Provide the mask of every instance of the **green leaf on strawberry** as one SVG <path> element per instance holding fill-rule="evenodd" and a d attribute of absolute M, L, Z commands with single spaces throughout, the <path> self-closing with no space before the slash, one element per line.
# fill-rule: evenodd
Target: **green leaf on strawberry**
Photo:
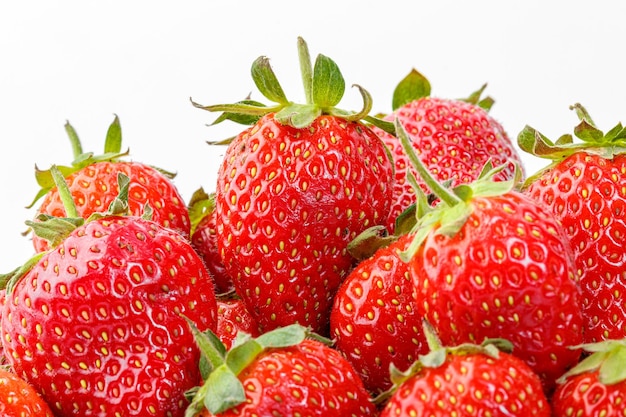
<path fill-rule="evenodd" d="M 242 403 L 246 400 L 244 388 L 237 376 L 256 359 L 256 357 L 268 349 L 292 346 L 299 344 L 306 338 L 312 337 L 330 344 L 330 341 L 314 335 L 304 327 L 296 324 L 272 330 L 254 339 L 243 333 L 228 352 L 221 341 L 210 331 L 200 332 L 192 322 L 187 321 L 195 335 L 203 357 L 210 365 L 208 373 L 203 375 L 205 382 L 202 387 L 196 390 L 190 405 L 187 410 L 186 416 L 193 417 L 205 407 L 213 414 L 218 414 Z"/>
<path fill-rule="evenodd" d="M 307 44 L 300 36 L 298 42 L 298 52 L 306 100 L 305 105 L 289 101 L 272 68 L 267 57 L 261 56 L 252 63 L 251 73 L 255 84 L 263 96 L 275 104 L 270 106 L 255 101 L 247 100 L 232 104 L 221 104 L 205 106 L 191 100 L 195 107 L 212 112 L 223 112 L 213 124 L 229 119 L 242 123 L 253 124 L 262 116 L 271 113 L 276 113 L 276 119 L 283 124 L 299 128 L 307 127 L 318 117 L 323 114 L 335 115 L 351 121 L 366 120 L 386 131 L 393 132 L 392 124 L 369 114 L 372 104 L 371 97 L 367 91 L 355 84 L 364 100 L 363 108 L 357 112 L 343 110 L 336 107 L 342 99 L 345 92 L 345 81 L 337 64 L 330 58 L 322 54 L 317 55 L 313 66 Z"/>

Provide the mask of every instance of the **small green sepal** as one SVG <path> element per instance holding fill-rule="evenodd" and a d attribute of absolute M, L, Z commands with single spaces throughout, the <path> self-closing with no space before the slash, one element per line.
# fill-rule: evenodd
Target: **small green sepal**
<path fill-rule="evenodd" d="M 392 110 L 394 111 L 411 102 L 431 95 L 431 85 L 427 78 L 414 68 L 398 83 L 398 84 L 394 90 L 392 98 Z"/>
<path fill-rule="evenodd" d="M 246 124 L 255 123 L 260 117 L 275 112 L 275 118 L 279 123 L 301 129 L 307 127 L 321 115 L 326 114 L 343 118 L 349 121 L 359 121 L 368 117 L 372 105 L 369 93 L 357 85 L 364 101 L 363 110 L 356 112 L 349 112 L 336 107 L 342 99 L 345 92 L 345 81 L 337 64 L 330 57 L 320 54 L 316 57 L 315 64 L 311 64 L 311 59 L 307 44 L 302 38 L 298 37 L 298 54 L 302 79 L 306 100 L 305 104 L 289 101 L 269 63 L 269 58 L 262 56 L 258 58 L 253 62 L 251 71 L 254 82 L 263 96 L 275 104 L 269 106 L 249 100 L 233 104 L 203 105 L 190 100 L 194 107 L 213 112 L 224 112 L 213 124 L 226 120 L 230 120 Z"/>
<path fill-rule="evenodd" d="M 556 383 L 562 384 L 570 377 L 587 373 L 598 372 L 598 380 L 605 385 L 610 385 L 620 383 L 626 381 L 626 338 L 624 339 L 611 339 L 598 342 L 573 346 L 572 349 L 576 350 L 580 349 L 588 353 L 586 357 L 559 378 Z"/>
<path fill-rule="evenodd" d="M 242 403 L 246 400 L 244 388 L 237 376 L 261 354 L 269 349 L 282 348 L 299 344 L 306 338 L 313 338 L 321 341 L 326 339 L 316 335 L 309 328 L 296 324 L 278 328 L 265 333 L 255 339 L 245 333 L 239 332 L 231 349 L 227 351 L 224 345 L 214 333 L 209 330 L 202 332 L 198 330 L 194 323 L 186 319 L 193 333 L 205 362 L 205 367 L 208 372 L 203 374 L 204 384 L 188 392 L 192 399 L 185 415 L 189 417 L 197 415 L 204 407 L 213 414 L 218 414 Z"/>

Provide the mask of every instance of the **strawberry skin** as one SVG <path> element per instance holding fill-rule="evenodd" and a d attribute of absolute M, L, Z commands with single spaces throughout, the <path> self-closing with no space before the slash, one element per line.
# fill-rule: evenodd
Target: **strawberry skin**
<path fill-rule="evenodd" d="M 179 232 L 185 237 L 189 237 L 190 229 L 190 221 L 186 205 L 172 181 L 156 169 L 142 163 L 117 161 L 113 162 L 105 161 L 89 165 L 67 176 L 66 181 L 69 187 L 79 215 L 85 219 L 95 212 L 101 213 L 107 211 L 109 204 L 117 197 L 119 190 L 117 180 L 119 172 L 126 174 L 131 180 L 128 199 L 129 210 L 131 214 L 141 216 L 144 212 L 144 204 L 149 203 L 153 211 L 152 220 L 161 225 Z M 53 188 L 45 195 L 37 212 L 58 217 L 65 217 L 66 213 L 58 192 L 57 188 Z M 33 244 L 37 252 L 43 252 L 49 248 L 48 242 L 34 234 Z"/>
<path fill-rule="evenodd" d="M 202 258 L 215 283 L 217 294 L 223 294 L 228 293 L 234 290 L 233 283 L 225 268 L 218 249 L 217 243 L 216 212 L 214 211 L 202 218 L 192 233 L 191 240 L 192 245 Z"/>
<path fill-rule="evenodd" d="M 32 386 L 12 372 L 5 370 L 0 367 L 0 416 L 7 417 L 53 417 L 52 411 L 48 405 L 41 397 Z"/>
<path fill-rule="evenodd" d="M 444 364 L 437 367 L 425 367 L 418 373 L 402 383 L 389 400 L 378 417 L 402 417 L 425 416 L 437 417 L 462 416 L 518 417 L 535 416 L 550 417 L 550 408 L 539 379 L 525 363 L 515 356 L 500 352 L 496 358 L 481 354 L 449 355 Z"/>
<path fill-rule="evenodd" d="M 597 371 L 595 372 L 589 372 L 570 377 L 566 382 L 558 386 L 552 398 L 553 417 L 566 417 L 570 416 L 585 417 L 618 416 L 624 414 L 624 404 L 626 404 L 626 381 L 623 380 L 613 384 L 605 384 L 599 381 L 599 375 Z"/>
<path fill-rule="evenodd" d="M 199 383 L 200 375 L 197 368 L 199 352 L 183 315 L 196 323 L 199 328 L 216 330 L 216 302 L 211 279 L 195 251 L 180 234 L 142 218 L 110 216 L 89 222 L 75 230 L 53 250 L 45 254 L 15 285 L 7 300 L 2 317 L 2 342 L 10 364 L 15 371 L 39 390 L 58 416 L 127 415 L 183 416 L 185 403 L 184 392 Z"/>
<path fill-rule="evenodd" d="M 335 346 L 352 364 L 361 377 L 367 389 L 375 395 L 391 388 L 390 366 L 392 362 L 397 369 L 405 370 L 417 359 L 418 355 L 427 352 L 427 346 L 422 332 L 421 317 L 414 299 L 414 289 L 409 270 L 409 265 L 400 259 L 398 252 L 406 249 L 411 240 L 412 235 L 404 235 L 388 246 L 377 250 L 371 257 L 360 262 L 341 285 L 335 297 L 331 315 L 331 333 L 335 341 Z"/>
<path fill-rule="evenodd" d="M 365 125 L 322 114 L 304 129 L 281 124 L 270 114 L 261 118 L 256 125 L 240 134 L 231 144 L 220 168 L 216 190 L 218 245 L 226 270 L 233 280 L 236 290 L 264 330 L 295 323 L 309 326 L 323 334 L 328 333 L 328 316 L 333 297 L 340 283 L 352 267 L 353 261 L 345 247 L 355 236 L 367 228 L 385 221 L 388 215 L 392 180 L 392 168 L 381 140 Z"/>
<path fill-rule="evenodd" d="M 244 332 L 252 337 L 258 337 L 261 333 L 255 319 L 250 315 L 241 299 L 236 297 L 229 298 L 218 298 L 217 303 L 217 327 L 216 334 L 227 349 L 231 348 L 239 332 Z"/>
<path fill-rule="evenodd" d="M 409 135 L 416 152 L 427 168 L 439 182 L 451 181 L 453 186 L 463 183 L 469 183 L 476 179 L 487 161 L 491 160 L 494 166 L 499 166 L 510 160 L 511 162 L 496 178 L 502 180 L 513 178 L 514 170 L 514 163 L 522 164 L 521 158 L 504 129 L 487 111 L 475 104 L 459 100 L 431 97 L 423 97 L 403 105 L 385 118 L 389 120 L 398 119 Z M 407 180 L 407 168 L 411 166 L 406 154 L 397 138 L 376 127 L 372 129 L 379 135 L 391 152 L 395 165 L 395 178 L 393 204 L 391 208 L 387 227 L 393 232 L 395 218 L 417 200 L 412 186 Z M 418 182 L 426 193 L 430 191 L 418 177 Z"/>
<path fill-rule="evenodd" d="M 573 256 L 566 236 L 560 225 L 551 214 L 522 193 L 512 191 L 500 196 L 488 197 L 475 197 L 470 201 L 473 209 L 468 219 L 453 237 L 431 231 L 417 253 L 411 260 L 411 271 L 416 290 L 416 302 L 425 318 L 432 324 L 444 345 L 454 345 L 466 342 L 480 343 L 486 338 L 505 338 L 513 344 L 515 355 L 523 359 L 543 380 L 548 391 L 553 387 L 555 381 L 564 371 L 577 362 L 581 351 L 568 348 L 582 343 L 582 316 L 579 305 L 580 290 L 577 284 Z"/>
<path fill-rule="evenodd" d="M 298 345 L 269 350 L 261 354 L 239 374 L 247 399 L 244 403 L 220 413 L 219 417 L 289 416 L 362 417 L 377 415 L 376 407 L 370 398 L 361 381 L 347 361 L 335 350 L 316 340 L 307 339 Z M 199 417 L 214 416 L 208 410 L 204 410 Z"/>
<path fill-rule="evenodd" d="M 624 264 L 626 257 L 623 246 L 626 234 L 626 196 L 622 185 L 626 182 L 626 155 L 620 154 L 611 159 L 587 152 L 576 152 L 535 179 L 525 190 L 528 195 L 550 209 L 563 225 L 574 251 L 582 292 L 581 300 L 584 320 L 584 333 L 585 343 L 626 337 L 626 315 L 623 301 L 620 295 L 626 293 L 626 281 L 624 277 Z"/>

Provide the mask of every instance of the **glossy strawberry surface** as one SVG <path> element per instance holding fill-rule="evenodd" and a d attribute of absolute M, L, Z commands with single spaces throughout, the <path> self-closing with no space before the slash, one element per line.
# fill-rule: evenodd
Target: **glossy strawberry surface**
<path fill-rule="evenodd" d="M 580 308 L 580 289 L 577 283 L 573 254 L 564 231 L 552 214 L 521 193 L 513 191 L 497 197 L 474 197 L 471 202 L 473 210 L 466 222 L 452 238 L 442 233 L 431 232 L 411 261 L 411 272 L 416 289 L 416 302 L 421 314 L 432 324 L 444 345 L 454 345 L 465 342 L 481 343 L 486 338 L 505 338 L 514 345 L 514 354 L 522 359 L 541 376 L 548 390 L 565 370 L 577 362 L 580 352 L 569 347 L 582 343 L 582 314 Z"/>
<path fill-rule="evenodd" d="M 550 417 L 550 408 L 539 379 L 526 364 L 515 356 L 500 352 L 497 358 L 481 354 L 449 355 L 444 364 L 437 367 L 425 367 L 418 373 L 400 385 L 381 412 L 379 417 L 413 417 L 421 416 L 438 417 L 463 416 L 518 417 L 535 416 Z"/>
<path fill-rule="evenodd" d="M 416 151 L 427 168 L 439 182 L 450 181 L 452 186 L 473 181 L 477 178 L 486 162 L 490 159 L 495 167 L 504 164 L 509 160 L 522 165 L 521 158 L 501 124 L 486 111 L 477 105 L 460 100 L 431 97 L 425 97 L 412 101 L 397 109 L 386 118 L 390 120 L 398 119 L 402 124 L 409 135 Z M 397 138 L 377 128 L 373 128 L 389 148 L 395 164 L 394 200 L 387 225 L 393 232 L 395 218 L 417 200 L 412 186 L 407 180 L 407 169 L 412 166 L 406 154 Z M 513 177 L 515 165 L 511 164 L 498 175 L 497 179 L 508 179 Z M 426 193 L 431 191 L 420 181 L 418 175 L 418 181 Z"/>
<path fill-rule="evenodd" d="M 253 337 L 259 336 L 261 333 L 255 319 L 251 316 L 242 300 L 236 297 L 229 298 L 219 298 L 217 301 L 217 325 L 216 334 L 220 340 L 228 350 L 232 346 L 239 332 L 243 332 Z"/>
<path fill-rule="evenodd" d="M 141 218 L 112 216 L 89 222 L 78 228 L 53 250 L 45 254 L 16 284 L 8 294 L 1 321 L 2 341 L 8 360 L 15 372 L 36 387 L 54 410 L 56 416 L 123 415 L 183 416 L 185 403 L 184 392 L 201 381 L 198 368 L 199 352 L 184 316 L 196 323 L 199 328 L 216 330 L 216 303 L 213 284 L 200 259 L 188 243 L 180 234 Z"/>
<path fill-rule="evenodd" d="M 353 266 L 353 260 L 346 250 L 347 243 L 366 228 L 385 221 L 389 210 L 392 180 L 392 168 L 383 145 L 370 129 L 359 123 L 351 122 L 332 116 L 320 116 L 307 128 L 296 128 L 281 124 L 270 115 L 262 117 L 256 125 L 242 133 L 230 145 L 219 171 L 216 194 L 218 245 L 226 270 L 233 279 L 236 290 L 264 330 L 293 323 L 312 326 L 315 331 L 328 333 L 328 315 L 332 299 L 340 283 Z"/>
<path fill-rule="evenodd" d="M 552 398 L 553 417 L 566 417 L 570 416 L 589 417 L 619 416 L 624 413 L 624 405 L 626 402 L 626 381 L 622 381 L 612 384 L 605 384 L 599 381 L 598 376 L 598 372 L 590 372 L 571 377 L 556 389 L 555 393 Z"/>
<path fill-rule="evenodd" d="M 191 237 L 191 241 L 192 245 L 202 258 L 215 283 L 217 294 L 223 294 L 234 290 L 234 286 L 232 280 L 226 271 L 221 257 L 219 252 L 217 243 L 218 239 L 216 227 L 216 212 L 213 211 L 201 220 L 195 228 Z"/>
<path fill-rule="evenodd" d="M 0 416 L 7 417 L 53 417 L 52 411 L 48 405 L 34 388 L 14 373 L 0 368 Z"/>
<path fill-rule="evenodd" d="M 626 240 L 626 192 L 624 188 L 626 181 L 626 155 L 618 155 L 611 159 L 587 152 L 577 152 L 545 172 L 530 184 L 525 192 L 550 209 L 563 225 L 574 251 L 582 292 L 582 308 L 584 319 L 585 342 L 591 342 L 626 337 L 626 307 L 622 295 L 626 293 L 626 252 L 623 247 Z"/>
<path fill-rule="evenodd" d="M 131 181 L 129 191 L 128 202 L 130 213 L 140 216 L 144 213 L 145 204 L 148 203 L 152 209 L 152 220 L 166 227 L 174 230 L 189 238 L 190 226 L 189 216 L 184 201 L 172 181 L 156 169 L 144 164 L 136 162 L 111 162 L 105 161 L 90 165 L 69 175 L 66 179 L 80 216 L 87 219 L 91 214 L 106 212 L 110 203 L 118 196 L 118 173 L 122 173 L 128 176 Z M 66 213 L 57 189 L 53 188 L 44 197 L 36 213 L 41 213 L 59 217 L 65 217 Z M 49 248 L 47 241 L 35 235 L 32 240 L 36 251 L 41 252 Z"/>
<path fill-rule="evenodd" d="M 375 252 L 371 257 L 360 262 L 348 276 L 336 294 L 331 312 L 331 335 L 335 341 L 334 347 L 338 350 L 350 361 L 370 392 L 377 394 L 391 388 L 390 371 L 390 364 L 401 370 L 406 370 L 417 358 L 419 354 L 426 353 L 428 349 L 422 331 L 421 316 L 415 303 L 413 283 L 409 271 L 409 265 L 399 258 L 398 252 L 406 249 L 411 240 L 412 235 L 405 235 L 395 242 Z"/>
<path fill-rule="evenodd" d="M 285 416 L 299 416 L 356 417 L 374 416 L 378 414 L 375 406 L 360 380 L 348 362 L 335 350 L 318 341 L 308 339 L 297 345 L 288 347 L 272 349 L 260 354 L 256 359 L 243 370 L 239 376 L 245 391 L 247 401 L 218 415 L 225 417 L 236 416 L 247 417 L 280 415 Z M 209 411 L 205 410 L 200 416 L 214 416 Z"/>

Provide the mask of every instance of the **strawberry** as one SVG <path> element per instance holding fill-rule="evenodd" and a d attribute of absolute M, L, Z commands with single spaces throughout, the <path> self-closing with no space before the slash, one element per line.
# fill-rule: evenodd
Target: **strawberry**
<path fill-rule="evenodd" d="M 392 363 L 397 369 L 406 370 L 417 358 L 418 354 L 426 353 L 427 347 L 421 330 L 421 319 L 414 298 L 414 289 L 407 263 L 400 258 L 399 253 L 407 248 L 412 239 L 412 235 L 406 234 L 387 246 L 380 248 L 370 257 L 360 262 L 345 279 L 336 294 L 330 316 L 331 334 L 334 338 L 335 347 L 350 361 L 369 391 L 375 395 L 390 388 L 391 384 L 389 370 Z"/>
<path fill-rule="evenodd" d="M 236 291 L 264 331 L 294 323 L 310 326 L 319 333 L 328 334 L 328 316 L 333 297 L 339 285 L 353 266 L 353 260 L 346 250 L 347 244 L 366 228 L 385 221 L 388 214 L 393 177 L 391 165 L 383 142 L 360 120 L 366 118 L 371 106 L 370 93 L 359 87 L 365 102 L 364 109 L 356 114 L 334 108 L 344 93 L 344 80 L 336 64 L 329 58 L 319 54 L 312 68 L 306 43 L 300 38 L 298 43 L 307 103 L 302 105 L 288 101 L 266 58 L 262 56 L 254 62 L 252 68 L 253 79 L 261 92 L 277 105 L 265 106 L 247 101 L 232 105 L 197 106 L 210 111 L 225 111 L 220 119 L 243 120 L 237 112 L 248 116 L 246 120 L 255 122 L 253 126 L 240 133 L 229 145 L 219 169 L 215 195 L 218 248 L 228 274 L 233 280 Z"/>
<path fill-rule="evenodd" d="M 244 337 L 228 351 L 211 332 L 200 333 L 196 330 L 197 339 L 206 360 L 205 383 L 194 391 L 191 403 L 187 411 L 187 416 L 238 416 L 242 417 L 265 416 L 290 416 L 361 417 L 377 415 L 376 407 L 350 364 L 338 352 L 327 345 L 328 341 L 317 336 L 298 324 L 294 324 L 281 328 L 276 328 L 256 338 Z"/>
<path fill-rule="evenodd" d="M 1 316 L 1 312 L 4 308 L 5 303 L 6 299 L 6 290 L 4 287 L 6 284 L 5 278 L 7 278 L 7 275 L 1 275 L 0 278 L 0 318 Z M 7 361 L 2 344 L 0 342 L 0 368 L 5 365 L 6 365 Z M 0 322 L 0 332 L 1 330 L 1 320 Z"/>
<path fill-rule="evenodd" d="M 529 197 L 513 189 L 518 179 L 497 182 L 493 178 L 502 166 L 493 168 L 488 164 L 477 181 L 448 190 L 433 178 L 412 149 L 409 137 L 397 120 L 398 135 L 416 170 L 441 201 L 434 209 L 424 203 L 419 205 L 417 222 L 413 230 L 415 237 L 408 250 L 400 255 L 410 263 L 410 271 L 416 290 L 416 301 L 420 312 L 433 326 L 445 345 L 454 345 L 467 342 L 479 343 L 486 338 L 505 338 L 514 345 L 514 354 L 522 359 L 542 378 L 547 392 L 551 390 L 555 381 L 564 371 L 577 362 L 580 351 L 567 348 L 582 342 L 582 315 L 579 305 L 580 289 L 577 283 L 573 254 L 564 230 L 552 214 Z"/>
<path fill-rule="evenodd" d="M 559 417 L 575 416 L 580 417 L 599 417 L 624 415 L 626 400 L 626 369 L 623 358 L 626 354 L 626 339 L 610 340 L 582 345 L 582 347 L 589 355 L 575 367 L 570 370 L 558 380 L 559 384 L 552 398 L 553 417 Z"/>
<path fill-rule="evenodd" d="M 487 341 L 481 345 L 465 344 L 452 347 L 441 347 L 438 341 L 428 343 L 432 346 L 430 353 L 421 357 L 407 372 L 402 373 L 395 371 L 394 376 L 395 386 L 386 395 L 389 399 L 378 417 L 405 417 L 430 416 L 434 417 L 463 416 L 518 417 L 535 416 L 550 416 L 550 407 L 539 378 L 526 363 L 515 356 L 500 350 L 497 346 L 503 341 Z"/>
<path fill-rule="evenodd" d="M 24 380 L 12 372 L 0 368 L 0 416 L 7 417 L 53 417 L 53 413 L 48 404 L 44 401 L 36 390 Z"/>
<path fill-rule="evenodd" d="M 217 294 L 224 294 L 232 292 L 234 288 L 232 280 L 226 271 L 217 246 L 216 211 L 215 212 L 214 193 L 208 195 L 202 187 L 194 192 L 189 203 L 189 212 L 191 223 L 191 243 L 194 248 L 203 259 L 207 268 L 214 280 L 216 288 Z"/>
<path fill-rule="evenodd" d="M 81 143 L 75 130 L 68 122 L 65 126 L 74 151 L 74 160 L 70 166 L 61 166 L 57 167 L 65 176 L 75 202 L 78 217 L 88 218 L 93 213 L 105 211 L 118 194 L 117 177 L 120 172 L 132 179 L 128 199 L 129 211 L 135 215 L 141 215 L 145 204 L 149 202 L 153 209 L 152 220 L 176 231 L 189 238 L 190 227 L 189 216 L 184 201 L 172 181 L 173 175 L 143 163 L 125 161 L 121 159 L 128 153 L 121 153 L 122 137 L 119 119 L 116 115 L 108 130 L 102 156 L 83 152 Z M 69 216 L 54 184 L 50 170 L 42 170 L 36 169 L 36 178 L 41 189 L 29 207 L 33 207 L 39 199 L 43 198 L 37 210 L 36 218 L 45 215 L 60 217 Z M 42 252 L 50 248 L 46 237 L 33 234 L 33 244 L 37 252 Z"/>
<path fill-rule="evenodd" d="M 626 195 L 623 185 L 626 181 L 626 155 L 623 151 L 626 141 L 626 129 L 619 123 L 612 129 L 605 133 L 597 128 L 587 112 L 580 104 L 572 106 L 581 120 L 574 130 L 577 141 L 569 134 L 564 135 L 554 143 L 529 125 L 520 133 L 518 140 L 520 147 L 530 154 L 545 158 L 553 162 L 529 178 L 524 185 L 524 192 L 550 210 L 562 223 L 573 248 L 582 292 L 581 304 L 584 320 L 584 339 L 586 343 L 626 337 L 626 307 L 620 294 L 626 293 L 626 282 L 623 265 L 626 258 L 624 247 L 626 232 Z"/>
<path fill-rule="evenodd" d="M 255 320 L 249 313 L 241 299 L 237 296 L 230 295 L 217 298 L 217 325 L 216 334 L 220 340 L 228 350 L 232 346 L 236 339 L 237 335 L 241 332 L 245 333 L 253 337 L 257 337 L 261 333 Z"/>
<path fill-rule="evenodd" d="M 430 82 L 414 68 L 397 86 L 393 95 L 393 112 L 386 116 L 386 120 L 398 119 L 408 133 L 414 148 L 425 165 L 438 181 L 450 181 L 452 186 L 473 181 L 478 177 L 483 167 L 490 159 L 494 165 L 501 165 L 510 161 L 495 177 L 499 180 L 505 180 L 513 177 L 516 163 L 521 167 L 522 159 L 501 124 L 488 113 L 493 102 L 490 98 L 480 99 L 484 86 L 465 100 L 434 97 L 430 96 Z M 396 218 L 417 200 L 412 186 L 407 180 L 407 170 L 411 165 L 406 153 L 395 135 L 390 134 L 374 125 L 373 130 L 377 133 L 389 148 L 395 163 L 395 178 L 393 203 L 387 223 L 390 232 L 394 231 Z M 424 191 L 428 191 L 425 184 L 417 179 Z"/>
<path fill-rule="evenodd" d="M 75 415 L 127 415 L 182 416 L 185 404 L 184 393 L 201 381 L 197 366 L 200 354 L 183 314 L 203 329 L 216 329 L 216 303 L 212 281 L 196 252 L 180 234 L 142 217 L 122 215 L 128 211 L 124 196 L 128 193 L 130 180 L 120 175 L 120 197 L 112 205 L 111 212 L 76 220 L 77 227 L 54 248 L 38 255 L 17 270 L 7 285 L 7 299 L 1 319 L 2 342 L 11 367 L 38 390 L 55 411 L 57 417 Z M 62 174 L 53 166 L 53 175 L 65 202 L 71 201 L 69 188 L 64 186 Z M 56 219 L 67 223 L 72 219 Z"/>

